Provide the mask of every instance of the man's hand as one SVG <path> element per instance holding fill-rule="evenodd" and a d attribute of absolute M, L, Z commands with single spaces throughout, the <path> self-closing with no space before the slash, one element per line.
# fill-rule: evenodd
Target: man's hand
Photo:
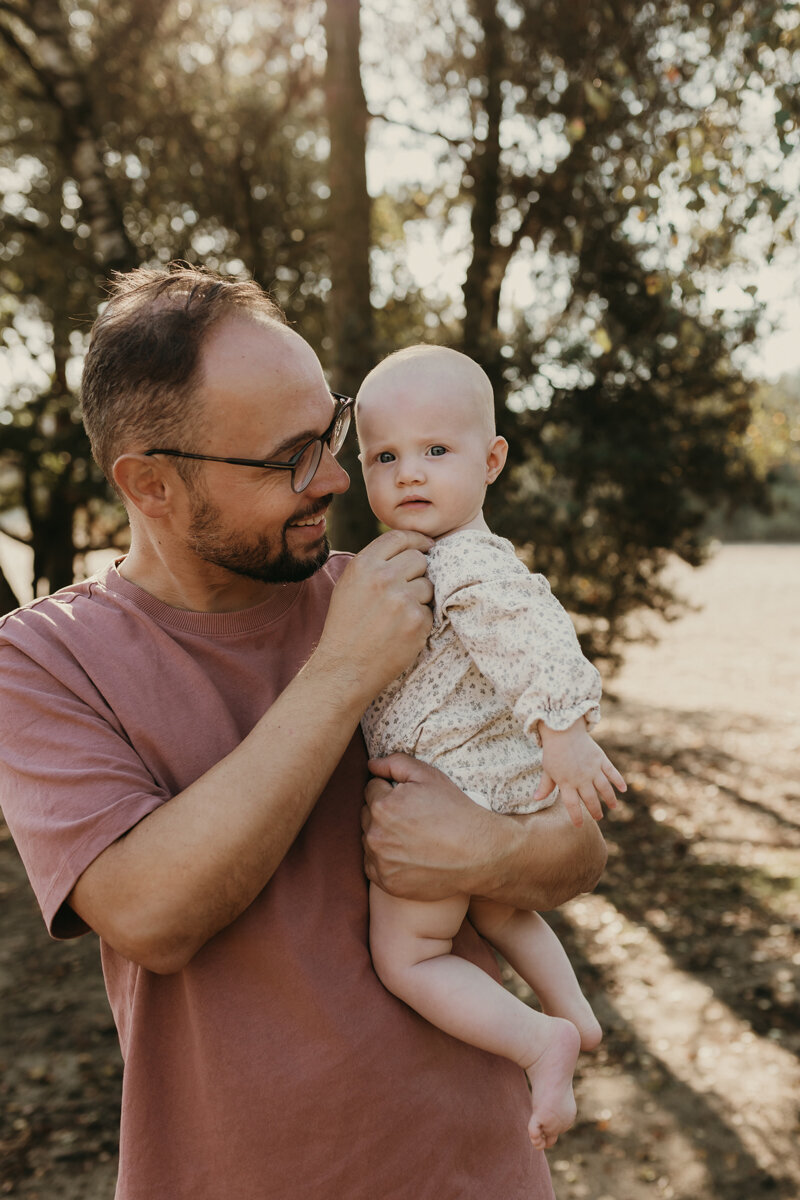
<path fill-rule="evenodd" d="M 589 734 L 582 717 L 570 727 L 562 732 L 553 731 L 540 722 L 539 729 L 543 751 L 543 768 L 541 780 L 534 799 L 543 799 L 557 785 L 570 818 L 577 828 L 583 824 L 583 805 L 597 821 L 603 818 L 601 799 L 611 809 L 616 808 L 618 802 L 613 787 L 624 793 L 627 789 L 624 778 Z"/>
<path fill-rule="evenodd" d="M 595 886 L 606 862 L 606 849 L 597 824 L 588 821 L 582 829 L 575 829 L 560 801 L 540 812 L 519 816 L 491 813 L 468 798 L 446 775 L 431 766 L 406 755 L 398 754 L 368 763 L 374 777 L 368 784 L 362 817 L 365 869 L 368 878 L 392 894 L 419 900 L 435 900 L 459 893 L 485 896 L 516 907 L 546 911 Z"/>
<path fill-rule="evenodd" d="M 370 760 L 369 767 L 374 777 L 367 785 L 362 820 L 366 873 L 369 879 L 394 895 L 421 900 L 438 900 L 462 892 L 471 892 L 470 848 L 481 846 L 481 840 L 491 836 L 488 819 L 491 815 L 469 799 L 446 775 L 428 764 L 403 754 L 396 754 L 384 759 Z"/>
<path fill-rule="evenodd" d="M 427 563 L 426 552 L 433 544 L 433 540 L 418 532 L 390 531 L 374 540 L 347 565 L 334 590 L 323 632 L 314 657 L 317 663 L 327 662 L 356 679 L 367 703 L 414 661 L 424 644 L 432 624 L 431 602 L 433 589 L 426 575 Z"/>

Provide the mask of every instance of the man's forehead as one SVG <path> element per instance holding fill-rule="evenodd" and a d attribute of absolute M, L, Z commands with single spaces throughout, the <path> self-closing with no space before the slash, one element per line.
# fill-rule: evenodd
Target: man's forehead
<path fill-rule="evenodd" d="M 209 393 L 234 391 L 275 390 L 299 390 L 324 384 L 321 366 L 315 353 L 306 341 L 294 331 L 272 320 L 247 316 L 230 317 L 215 327 L 205 344 L 201 358 L 201 381 Z"/>

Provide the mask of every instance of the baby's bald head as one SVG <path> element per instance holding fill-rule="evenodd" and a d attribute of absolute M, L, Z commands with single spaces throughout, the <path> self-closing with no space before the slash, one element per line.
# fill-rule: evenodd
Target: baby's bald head
<path fill-rule="evenodd" d="M 416 380 L 425 381 L 426 389 L 435 384 L 439 399 L 446 399 L 452 404 L 453 420 L 458 422 L 473 421 L 482 428 L 489 440 L 495 436 L 495 421 L 494 398 L 491 383 L 482 368 L 465 354 L 446 347 L 421 344 L 396 351 L 380 362 L 365 378 L 358 392 L 356 403 L 356 419 L 373 402 L 388 392 L 395 396 L 402 390 L 414 391 Z"/>

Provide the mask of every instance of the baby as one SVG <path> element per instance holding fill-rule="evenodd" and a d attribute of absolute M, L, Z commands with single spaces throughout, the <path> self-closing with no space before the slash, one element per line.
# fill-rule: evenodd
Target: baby
<path fill-rule="evenodd" d="M 434 587 L 434 625 L 427 644 L 415 663 L 376 698 L 361 724 L 372 761 L 400 751 L 436 765 L 477 803 L 499 813 L 528 813 L 547 807 L 560 795 L 574 824 L 581 825 L 584 810 L 601 819 L 601 799 L 615 807 L 614 786 L 625 791 L 624 779 L 587 732 L 599 718 L 600 679 L 594 667 L 583 657 L 571 621 L 542 576 L 529 574 L 509 542 L 492 534 L 481 513 L 486 490 L 504 467 L 508 442 L 495 434 L 493 392 L 486 374 L 467 356 L 442 347 L 416 346 L 389 356 L 367 376 L 356 398 L 356 418 L 362 466 L 371 510 L 388 527 L 421 531 L 436 540 L 428 555 L 428 574 Z M 541 916 L 483 898 L 458 895 L 434 903 L 398 899 L 372 884 L 370 892 L 370 943 L 375 969 L 386 987 L 436 1026 L 466 1042 L 516 1061 L 527 1072 L 532 1092 L 531 1140 L 537 1148 L 549 1148 L 576 1117 L 571 1080 L 580 1049 L 594 1049 L 603 1035 L 560 943 Z M 536 992 L 544 1012 L 527 1007 L 477 966 L 451 954 L 452 940 L 466 916 Z M 383 764 L 371 761 L 373 772 L 389 777 Z"/>

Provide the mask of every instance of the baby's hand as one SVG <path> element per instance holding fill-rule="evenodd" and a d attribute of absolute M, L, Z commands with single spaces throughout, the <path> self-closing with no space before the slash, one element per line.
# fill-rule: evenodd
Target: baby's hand
<path fill-rule="evenodd" d="M 583 822 L 583 805 L 597 821 L 603 816 L 601 800 L 612 810 L 618 805 L 614 787 L 623 793 L 628 789 L 625 781 L 606 755 L 588 733 L 583 717 L 579 719 L 565 731 L 555 732 L 540 722 L 539 729 L 543 750 L 543 768 L 541 780 L 534 799 L 543 799 L 557 785 L 571 820 L 578 828 Z"/>

